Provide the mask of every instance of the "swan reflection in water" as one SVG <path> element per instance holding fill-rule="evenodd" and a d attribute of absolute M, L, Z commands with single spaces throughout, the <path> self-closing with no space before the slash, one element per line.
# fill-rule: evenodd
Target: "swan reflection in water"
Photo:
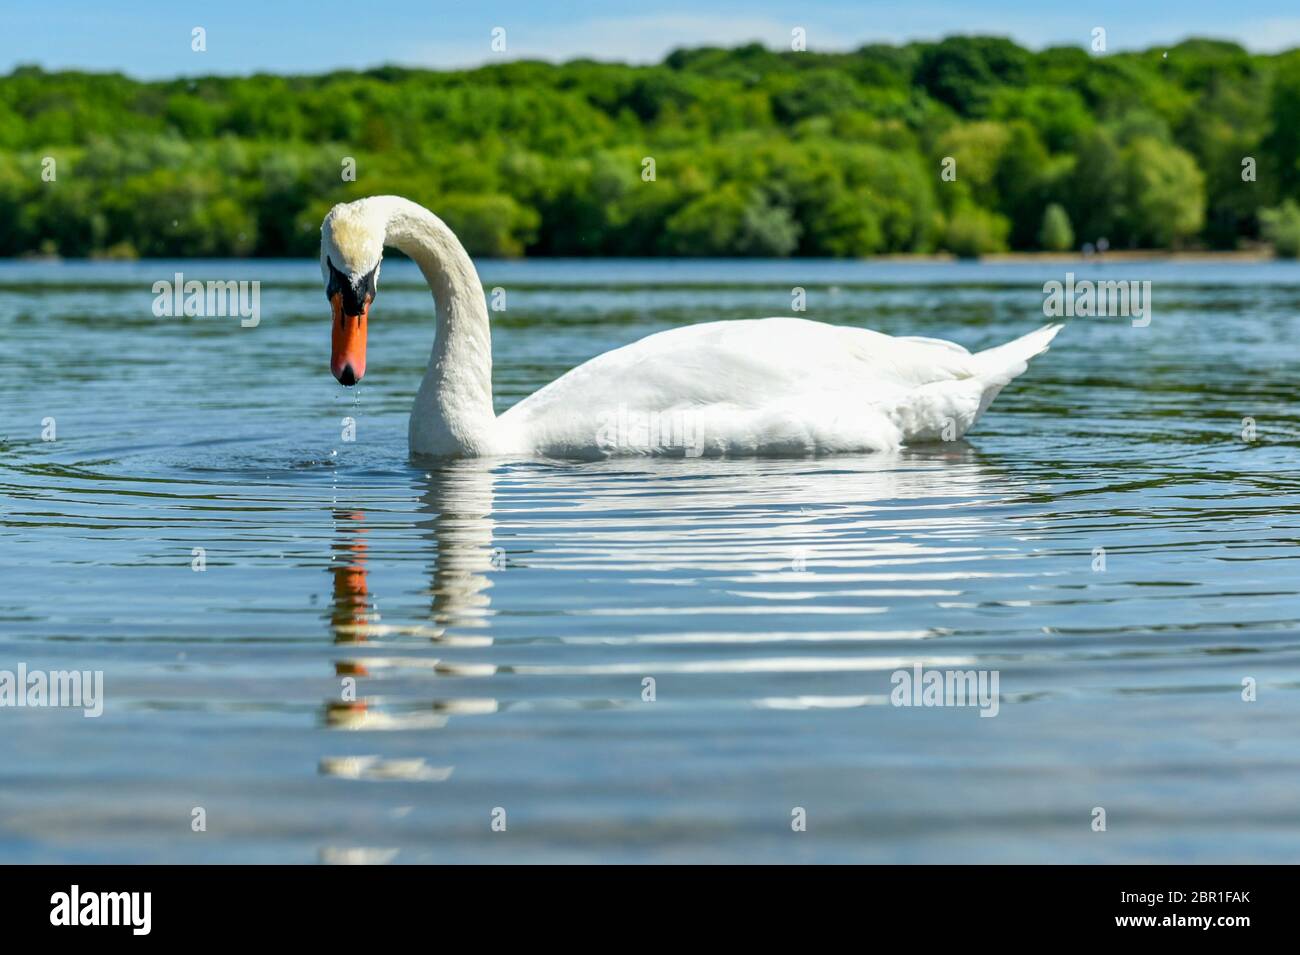
<path fill-rule="evenodd" d="M 428 623 L 386 624 L 371 593 L 368 579 L 365 513 L 356 510 L 336 513 L 337 538 L 332 571 L 334 583 L 330 626 L 336 645 L 378 648 L 423 640 L 440 647 L 484 647 L 492 645 L 491 636 L 471 632 L 488 628 L 490 571 L 503 567 L 502 551 L 493 549 L 493 476 L 490 465 L 479 460 L 451 463 L 426 474 L 419 504 L 433 549 Z M 327 701 L 326 718 L 330 726 L 352 729 L 440 728 L 449 715 L 495 713 L 498 703 L 492 699 L 438 699 L 414 711 L 408 707 L 401 712 L 384 707 L 382 697 L 361 695 L 358 689 L 355 697 Z M 455 662 L 427 656 L 366 654 L 336 660 L 336 676 L 354 681 L 344 687 L 355 687 L 363 680 L 414 671 L 430 672 L 442 676 L 490 676 L 498 670 L 494 664 Z M 374 768 L 354 761 L 339 765 L 340 773 L 372 774 Z"/>
<path fill-rule="evenodd" d="M 972 578 L 1039 576 L 1017 561 L 990 568 L 989 557 L 1023 552 L 1041 526 L 1036 511 L 1022 507 L 1040 489 L 1032 476 L 1007 472 L 966 446 L 948 446 L 890 455 L 774 461 L 612 461 L 590 464 L 457 462 L 415 478 L 418 513 L 348 510 L 337 515 L 331 633 L 342 654 L 335 673 L 356 680 L 356 699 L 327 701 L 326 720 L 337 749 L 319 763 L 320 775 L 368 786 L 396 781 L 438 785 L 457 771 L 437 755 L 453 742 L 436 731 L 455 719 L 505 711 L 638 709 L 644 674 L 688 674 L 695 678 L 675 701 L 680 708 L 812 710 L 888 705 L 889 672 L 913 666 L 966 668 L 980 663 L 982 650 L 936 637 L 927 606 L 974 599 Z M 585 616 L 584 626 L 544 634 L 567 650 L 487 663 L 493 611 L 493 578 L 503 567 L 496 537 L 501 513 L 509 513 L 512 547 L 552 580 L 620 577 L 641 582 L 624 600 L 589 600 L 568 610 Z M 414 538 L 430 571 L 418 622 L 394 609 L 385 621 L 384 577 L 367 573 L 395 544 L 407 554 Z M 508 700 L 450 695 L 476 684 L 441 677 L 497 674 L 570 680 L 571 692 L 527 692 L 536 683 L 518 682 Z M 322 861 L 388 861 L 392 850 L 332 847 Z M 364 731 L 407 730 L 397 746 L 379 745 Z M 804 626 L 806 612 L 839 615 L 840 624 Z M 684 582 L 694 589 L 686 603 L 669 589 Z M 470 660 L 452 663 L 447 656 L 466 646 Z M 793 564 L 804 553 L 806 569 Z"/>
<path fill-rule="evenodd" d="M 364 642 L 378 617 L 377 610 L 372 609 L 367 582 L 367 552 L 365 514 L 361 511 L 337 511 L 334 516 L 337 538 L 333 546 L 331 573 L 333 577 L 331 628 L 335 642 L 340 644 Z"/>
<path fill-rule="evenodd" d="M 538 554 L 548 572 L 618 572 L 638 579 L 695 583 L 695 602 L 686 609 L 642 587 L 636 601 L 575 606 L 574 612 L 608 618 L 611 633 L 561 634 L 554 639 L 568 645 L 624 649 L 505 666 L 512 675 L 581 677 L 622 676 L 649 672 L 711 674 L 878 672 L 914 665 L 957 666 L 972 662 L 966 655 L 936 655 L 925 607 L 971 600 L 971 579 L 1020 578 L 1040 573 L 1012 564 L 990 571 L 989 556 L 1014 556 L 1035 533 L 1035 519 L 1021 512 L 1008 525 L 1006 505 L 1032 496 L 1033 484 L 987 463 L 968 445 L 956 444 L 892 454 L 787 460 L 674 461 L 625 459 L 589 464 L 456 462 L 429 472 L 420 489 L 421 524 L 433 546 L 429 611 L 422 623 L 385 624 L 365 582 L 365 519 L 341 521 L 333 626 L 336 643 L 370 650 L 339 662 L 337 672 L 377 687 L 412 676 L 491 676 L 502 671 L 493 662 L 452 662 L 435 653 L 438 648 L 489 647 L 492 574 L 502 566 L 494 541 L 494 481 L 505 480 L 511 497 L 509 510 L 520 515 L 545 505 L 545 523 L 524 521 L 514 532 L 555 541 Z M 370 729 L 441 726 L 449 715 L 498 712 L 503 706 L 493 699 L 449 699 L 407 704 L 372 695 L 329 705 L 331 726 Z M 853 618 L 850 627 L 751 627 L 744 619 L 809 612 Z M 532 706 L 624 706 L 628 699 L 534 700 Z M 384 646 L 410 647 L 412 639 L 431 654 L 382 655 Z M 786 705 L 787 701 L 755 693 L 749 705 Z M 646 620 L 644 629 L 614 623 L 631 615 Z M 763 644 L 787 648 L 777 658 L 758 651 Z M 679 616 L 683 626 L 664 629 L 664 615 Z M 720 618 L 733 620 L 723 633 L 707 623 Z M 872 704 L 877 694 L 853 696 Z M 674 645 L 694 650 L 665 654 Z M 880 681 L 864 676 L 863 689 Z"/>

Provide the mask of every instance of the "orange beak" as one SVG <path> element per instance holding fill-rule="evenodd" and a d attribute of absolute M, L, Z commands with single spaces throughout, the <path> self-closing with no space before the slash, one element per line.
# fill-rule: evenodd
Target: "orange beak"
<path fill-rule="evenodd" d="M 368 295 L 358 315 L 346 315 L 341 294 L 336 292 L 330 299 L 333 317 L 331 370 L 335 378 L 345 386 L 355 385 L 364 376 L 366 365 L 367 320 L 370 301 Z"/>

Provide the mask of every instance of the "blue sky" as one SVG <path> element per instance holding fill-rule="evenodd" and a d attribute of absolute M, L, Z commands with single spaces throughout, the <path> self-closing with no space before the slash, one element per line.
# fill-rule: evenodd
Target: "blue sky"
<path fill-rule="evenodd" d="M 1267 51 L 1300 46 L 1300 2 L 1202 0 L 1051 3 L 1046 0 L 948 0 L 829 0 L 644 0 L 632 3 L 609 0 L 514 0 L 471 2 L 324 0 L 227 0 L 198 3 L 181 0 L 4 0 L 0 16 L 0 73 L 24 62 L 46 67 L 120 71 L 146 78 L 207 73 L 312 72 L 394 63 L 435 68 L 475 65 L 500 56 L 489 49 L 491 30 L 498 26 L 506 28 L 507 56 L 563 60 L 581 56 L 636 62 L 654 61 L 676 46 L 731 45 L 756 39 L 779 48 L 788 45 L 792 26 L 806 28 L 809 49 L 849 49 L 867 42 L 936 38 L 953 33 L 1003 34 L 1033 48 L 1057 44 L 1086 45 L 1093 27 L 1106 27 L 1109 50 L 1166 45 L 1192 35 L 1233 39 L 1254 50 Z M 191 51 L 191 30 L 198 25 L 207 31 L 207 53 Z"/>

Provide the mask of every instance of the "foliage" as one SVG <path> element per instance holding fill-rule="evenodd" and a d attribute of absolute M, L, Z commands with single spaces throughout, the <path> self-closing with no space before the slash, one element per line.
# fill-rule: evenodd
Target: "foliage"
<path fill-rule="evenodd" d="M 1260 216 L 1263 234 L 1274 246 L 1275 253 L 1279 256 L 1293 258 L 1300 257 L 1300 205 L 1293 200 L 1288 199 L 1280 207 L 1260 211 Z"/>
<path fill-rule="evenodd" d="M 1012 249 L 1061 249 L 1106 237 L 1111 247 L 1232 247 L 1265 231 L 1280 251 L 1292 248 L 1300 181 L 1300 52 L 1256 56 L 1231 43 L 1192 39 L 1167 50 L 1097 55 L 1076 47 L 1030 52 L 1003 38 L 952 37 L 939 42 L 868 46 L 850 53 L 778 52 L 754 45 L 674 51 L 661 65 L 512 62 L 463 71 L 435 72 L 392 67 L 308 77 L 196 77 L 157 82 L 22 66 L 0 81 L 0 254 L 151 256 L 314 256 L 320 219 L 333 203 L 371 194 L 401 193 L 439 212 L 478 255 L 864 256 L 887 253 L 946 251 L 965 256 Z M 941 175 L 947 156 L 955 160 L 956 178 Z M 342 174 L 354 162 L 355 182 Z"/>
<path fill-rule="evenodd" d="M 1046 250 L 1058 252 L 1070 250 L 1074 244 L 1074 233 L 1068 215 L 1062 206 L 1053 202 L 1047 206 L 1044 212 L 1040 235 L 1040 245 Z"/>
<path fill-rule="evenodd" d="M 1006 218 L 988 210 L 971 204 L 964 204 L 956 209 L 949 218 L 944 239 L 944 246 L 959 257 L 970 258 L 985 254 L 1005 251 L 1010 224 Z"/>

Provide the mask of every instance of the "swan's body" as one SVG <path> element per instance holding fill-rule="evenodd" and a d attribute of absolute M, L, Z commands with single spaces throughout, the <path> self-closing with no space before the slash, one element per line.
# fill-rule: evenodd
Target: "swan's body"
<path fill-rule="evenodd" d="M 411 453 L 422 456 L 539 455 L 566 458 L 601 458 L 619 454 L 712 455 L 777 455 L 890 450 L 907 443 L 954 440 L 968 432 L 1006 383 L 1025 371 L 1029 359 L 1045 350 L 1061 326 L 1047 326 L 1005 345 L 973 354 L 953 343 L 927 338 L 897 338 L 872 331 L 793 318 L 711 322 L 657 333 L 587 361 L 497 417 L 492 406 L 490 333 L 483 290 L 467 253 L 445 224 L 417 204 L 395 197 L 375 197 L 333 208 L 322 226 L 322 269 L 347 279 L 358 295 L 369 278 L 372 293 L 383 245 L 391 245 L 410 255 L 422 269 L 435 298 L 438 323 L 432 355 L 413 408 L 409 432 Z M 364 371 L 364 324 L 371 296 L 366 295 L 356 320 L 361 329 L 360 370 Z M 340 357 L 336 331 L 335 373 L 347 365 L 347 351 Z M 347 308 L 335 302 L 336 322 L 347 323 Z"/>

